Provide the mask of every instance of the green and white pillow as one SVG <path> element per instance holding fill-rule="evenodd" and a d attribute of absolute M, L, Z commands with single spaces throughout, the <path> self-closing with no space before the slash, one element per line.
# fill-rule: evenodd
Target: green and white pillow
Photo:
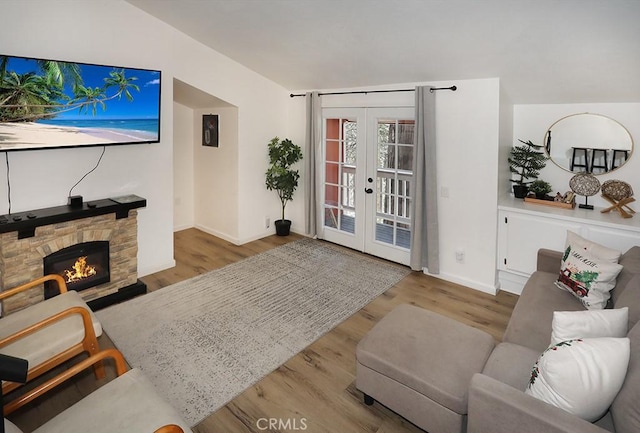
<path fill-rule="evenodd" d="M 615 286 L 617 277 L 622 269 L 622 265 L 601 259 L 583 248 L 569 245 L 564 252 L 559 276 L 555 284 L 559 288 L 568 291 L 578 298 L 587 309 L 604 309 L 610 296 L 610 292 Z"/>
<path fill-rule="evenodd" d="M 584 238 L 572 231 L 567 231 L 565 246 L 565 248 L 570 247 L 574 250 L 583 250 L 602 260 L 613 263 L 618 263 L 622 253 L 620 251 L 606 247 L 602 245 Z"/>
<path fill-rule="evenodd" d="M 630 355 L 630 338 L 586 338 L 564 341 L 552 346 L 542 353 L 532 370 L 530 381 L 525 393 L 564 410 L 590 422 L 596 421 L 604 415 L 620 390 L 626 376 Z"/>

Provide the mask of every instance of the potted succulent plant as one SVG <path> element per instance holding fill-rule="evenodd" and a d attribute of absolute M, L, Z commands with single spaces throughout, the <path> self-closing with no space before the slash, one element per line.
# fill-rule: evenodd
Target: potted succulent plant
<path fill-rule="evenodd" d="M 529 179 L 534 180 L 538 178 L 540 170 L 546 166 L 547 156 L 540 150 L 544 146 L 535 144 L 529 141 L 518 140 L 524 144 L 515 146 L 511 150 L 508 158 L 509 166 L 511 173 L 515 174 L 516 178 L 509 179 L 514 183 L 513 188 L 515 198 L 525 198 L 528 192 Z"/>
<path fill-rule="evenodd" d="M 270 166 L 266 172 L 266 185 L 267 189 L 276 191 L 281 202 L 282 210 L 282 218 L 274 222 L 276 229 L 276 233 L 280 236 L 284 236 L 289 235 L 290 231 L 291 221 L 285 219 L 285 208 L 287 204 L 293 197 L 294 192 L 298 185 L 299 171 L 291 168 L 294 164 L 302 159 L 302 151 L 300 147 L 292 142 L 288 139 L 281 140 L 276 136 L 268 143 L 268 149 Z"/>
<path fill-rule="evenodd" d="M 529 186 L 529 191 L 535 193 L 536 198 L 541 200 L 546 198 L 548 193 L 552 192 L 552 186 L 547 182 L 539 179 L 532 182 Z"/>

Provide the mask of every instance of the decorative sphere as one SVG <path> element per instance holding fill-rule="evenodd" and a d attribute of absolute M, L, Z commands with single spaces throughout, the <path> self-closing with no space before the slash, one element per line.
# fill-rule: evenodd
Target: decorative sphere
<path fill-rule="evenodd" d="M 590 174 L 586 173 L 581 173 L 574 176 L 570 179 L 569 185 L 572 191 L 578 195 L 587 196 L 592 196 L 598 193 L 600 189 L 600 183 L 596 177 Z"/>

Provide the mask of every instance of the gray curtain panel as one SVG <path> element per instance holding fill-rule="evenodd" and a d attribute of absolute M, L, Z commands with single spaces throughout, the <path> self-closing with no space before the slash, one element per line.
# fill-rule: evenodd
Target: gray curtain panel
<path fill-rule="evenodd" d="M 414 179 L 413 186 L 413 205 L 411 211 L 411 217 L 413 224 L 411 235 L 411 244 L 410 267 L 414 270 L 422 270 L 427 267 L 428 273 L 439 274 L 439 238 L 437 200 L 436 141 L 435 126 L 435 93 L 430 91 L 430 87 L 416 86 L 414 145 L 415 149 L 413 168 Z"/>
<path fill-rule="evenodd" d="M 318 211 L 322 206 L 318 202 L 317 190 L 319 185 L 319 176 L 321 168 L 318 168 L 322 161 L 322 145 L 321 141 L 322 127 L 321 100 L 318 92 L 309 92 L 305 94 L 306 106 L 306 121 L 305 154 L 305 233 L 310 236 L 314 237 L 321 233 L 321 229 L 319 225 L 322 223 L 318 215 Z"/>

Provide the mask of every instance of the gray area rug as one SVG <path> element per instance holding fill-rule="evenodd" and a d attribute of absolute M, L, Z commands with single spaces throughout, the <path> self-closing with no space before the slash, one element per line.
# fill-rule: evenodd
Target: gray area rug
<path fill-rule="evenodd" d="M 194 425 L 227 403 L 391 287 L 410 272 L 408 268 L 379 260 L 317 240 L 301 239 L 224 267 L 96 312 L 105 331 L 132 366 L 141 368 L 167 400 L 180 411 L 187 422 Z"/>

